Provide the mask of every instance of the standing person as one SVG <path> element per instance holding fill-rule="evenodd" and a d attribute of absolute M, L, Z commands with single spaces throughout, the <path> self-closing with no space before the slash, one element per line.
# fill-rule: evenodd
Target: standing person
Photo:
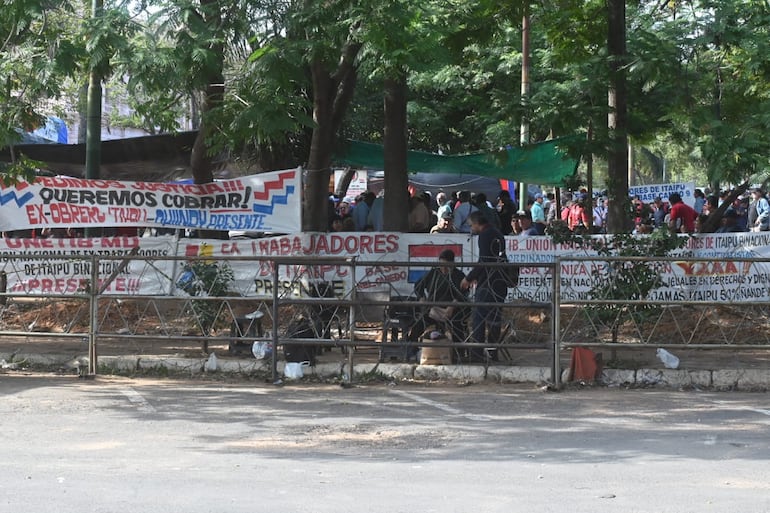
<path fill-rule="evenodd" d="M 600 234 L 606 233 L 607 207 L 605 202 L 605 198 L 601 197 L 596 197 L 596 205 L 593 210 L 593 233 Z"/>
<path fill-rule="evenodd" d="M 454 217 L 455 225 L 460 233 L 471 233 L 471 227 L 469 221 L 470 213 L 477 211 L 477 208 L 471 204 L 471 194 L 468 190 L 459 192 L 458 199 L 459 203 L 454 210 Z"/>
<path fill-rule="evenodd" d="M 672 233 L 695 233 L 695 224 L 698 214 L 693 208 L 683 202 L 679 193 L 673 193 L 669 195 L 670 212 L 669 215 L 669 227 Z"/>
<path fill-rule="evenodd" d="M 432 225 L 431 218 L 431 212 L 425 203 L 425 198 L 423 192 L 410 198 L 410 210 L 408 218 L 409 220 L 409 231 L 413 233 L 428 233 Z"/>
<path fill-rule="evenodd" d="M 556 209 L 560 207 L 554 199 L 550 204 L 547 212 L 546 213 L 546 225 L 550 226 L 556 221 L 560 219 L 561 215 L 560 211 Z M 561 194 L 560 200 L 561 206 L 564 206 L 570 197 L 565 194 Z"/>
<path fill-rule="evenodd" d="M 757 219 L 756 201 L 753 194 L 749 194 L 748 199 L 749 203 L 747 207 L 747 230 L 752 232 Z"/>
<path fill-rule="evenodd" d="M 482 266 L 475 266 L 461 282 L 461 289 L 468 290 L 473 282 L 477 285 L 474 298 L 477 303 L 503 303 L 507 294 L 507 286 L 502 271 Z M 500 262 L 505 256 L 505 240 L 501 231 L 490 224 L 483 213 L 477 211 L 470 214 L 471 232 L 478 236 L 478 245 L 479 263 L 485 263 Z M 499 344 L 501 325 L 501 308 L 497 306 L 476 306 L 473 313 L 472 334 L 472 342 L 478 344 Z M 483 348 L 475 346 L 471 351 L 471 361 L 485 361 Z M 489 354 L 493 360 L 497 358 L 496 349 Z"/>
<path fill-rule="evenodd" d="M 655 228 L 658 228 L 665 225 L 665 219 L 667 212 L 664 204 L 661 197 L 656 197 L 654 200 L 654 205 L 653 220 Z"/>
<path fill-rule="evenodd" d="M 372 227 L 373 230 L 378 232 L 383 230 L 383 225 L 384 213 L 383 209 L 384 203 L 384 188 L 375 198 L 371 206 L 370 207 L 367 219 L 367 225 Z"/>
<path fill-rule="evenodd" d="M 445 212 L 452 213 L 452 208 L 450 204 L 449 199 L 445 192 L 439 192 L 436 197 L 437 205 L 438 207 L 436 213 L 437 219 L 440 220 Z"/>
<path fill-rule="evenodd" d="M 511 233 L 511 224 L 516 212 L 516 207 L 510 196 L 510 192 L 502 189 L 498 195 L 496 208 L 500 221 L 502 234 L 506 235 Z"/>
<path fill-rule="evenodd" d="M 701 189 L 695 189 L 693 196 L 695 197 L 693 208 L 699 214 L 703 213 L 703 208 L 706 202 L 706 198 L 705 195 Z"/>
<path fill-rule="evenodd" d="M 360 195 L 356 200 L 355 206 L 352 212 L 352 216 L 355 223 L 355 227 L 356 231 L 366 231 L 370 226 L 368 220 L 370 209 L 375 199 L 375 196 L 373 192 L 367 190 Z"/>
<path fill-rule="evenodd" d="M 477 209 L 482 212 L 487 219 L 489 223 L 500 229 L 500 220 L 496 210 L 489 203 L 484 193 L 480 192 L 475 195 L 474 199 L 474 203 Z"/>
<path fill-rule="evenodd" d="M 538 235 L 545 235 L 546 220 L 545 211 L 543 206 L 544 198 L 542 193 L 537 193 L 534 198 L 534 202 L 530 209 L 533 225 L 537 231 Z"/>
<path fill-rule="evenodd" d="M 567 221 L 569 229 L 573 232 L 579 234 L 586 234 L 590 220 L 588 214 L 585 209 L 584 204 L 585 199 L 583 195 L 578 193 L 574 196 L 574 200 L 570 206 L 567 216 Z"/>
<path fill-rule="evenodd" d="M 755 207 L 757 216 L 752 228 L 752 231 L 766 231 L 770 230 L 770 205 L 762 192 L 761 188 L 754 188 L 752 191 L 752 195 L 755 203 Z"/>

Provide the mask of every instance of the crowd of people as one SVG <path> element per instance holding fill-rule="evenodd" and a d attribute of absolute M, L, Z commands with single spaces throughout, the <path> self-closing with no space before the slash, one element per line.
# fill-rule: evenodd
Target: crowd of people
<path fill-rule="evenodd" d="M 455 302 L 461 306 L 445 308 L 427 308 L 415 323 L 409 335 L 410 339 L 417 340 L 423 330 L 439 327 L 451 336 L 452 340 L 473 342 L 466 351 L 457 350 L 455 358 L 477 362 L 497 359 L 497 352 L 492 348 L 501 342 L 502 305 L 505 301 L 510 282 L 486 263 L 507 262 L 504 235 L 528 236 L 545 235 L 550 224 L 561 223 L 575 233 L 607 233 L 608 198 L 600 195 L 591 200 L 585 189 L 563 194 L 557 203 L 552 193 L 536 193 L 522 209 L 508 191 L 502 190 L 492 202 L 484 194 L 465 191 L 448 194 L 440 191 L 434 199 L 429 193 L 419 193 L 410 198 L 409 231 L 416 233 L 466 233 L 476 235 L 478 262 L 471 265 L 467 274 L 452 266 L 456 256 L 450 249 L 442 252 L 435 267 L 416 283 L 414 293 L 418 298 L 432 302 Z M 764 231 L 770 229 L 770 203 L 761 189 L 755 188 L 748 194 L 737 195 L 726 192 L 716 195 L 695 189 L 693 206 L 686 204 L 679 193 L 674 192 L 645 204 L 639 197 L 631 198 L 631 213 L 635 222 L 634 234 L 650 233 L 657 228 L 667 228 L 674 233 L 703 233 L 710 225 L 718 233 L 745 231 Z M 332 230 L 361 231 L 382 229 L 382 197 L 367 191 L 354 200 L 347 198 L 336 201 L 330 197 L 330 226 Z M 706 219 L 715 212 L 722 213 L 719 222 L 705 223 Z M 471 309 L 461 304 L 472 297 L 474 305 Z"/>
<path fill-rule="evenodd" d="M 491 202 L 484 193 L 473 193 L 467 190 L 448 193 L 440 192 L 433 197 L 429 192 L 420 192 L 410 197 L 409 233 L 471 233 L 470 215 L 477 210 L 504 235 L 532 236 L 545 235 L 548 227 L 560 222 L 576 234 L 607 234 L 608 198 L 601 194 L 591 199 L 585 189 L 563 193 L 557 203 L 554 193 L 537 193 L 529 197 L 526 206 L 520 207 L 515 196 L 503 189 Z M 736 196 L 726 208 L 721 208 L 730 196 L 730 190 L 715 194 L 695 188 L 693 206 L 686 204 L 679 193 L 674 192 L 665 197 L 657 197 L 647 204 L 638 197 L 631 198 L 632 216 L 634 220 L 633 234 L 647 234 L 662 226 L 678 233 L 761 231 L 770 230 L 770 203 L 761 188 L 754 188 L 748 193 Z M 329 197 L 329 231 L 383 231 L 383 196 L 366 191 L 354 199 Z M 704 222 L 716 211 L 722 212 L 717 223 Z"/>

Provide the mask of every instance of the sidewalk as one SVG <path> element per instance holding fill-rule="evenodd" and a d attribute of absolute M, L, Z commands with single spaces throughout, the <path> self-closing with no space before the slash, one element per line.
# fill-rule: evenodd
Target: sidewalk
<path fill-rule="evenodd" d="M 605 348 L 593 347 L 594 351 L 603 353 L 604 369 L 601 382 L 607 386 L 697 388 L 760 390 L 770 389 L 770 350 L 733 349 L 685 350 L 671 349 L 680 359 L 680 367 L 675 370 L 665 368 L 655 355 L 655 347 Z M 551 380 L 551 352 L 543 349 L 519 349 L 510 345 L 510 361 L 487 364 L 419 365 L 415 363 L 379 362 L 377 348 L 360 348 L 354 353 L 353 382 L 375 379 L 396 380 L 445 381 L 461 384 L 486 382 L 548 384 Z M 163 372 L 190 376 L 206 372 L 208 358 L 197 343 L 159 338 L 151 341 L 126 339 L 101 341 L 97 347 L 99 374 L 117 373 Z M 0 365 L 7 370 L 34 367 L 73 372 L 87 365 L 87 344 L 81 339 L 10 337 L 0 337 Z M 251 358 L 246 355 L 230 356 L 226 340 L 211 338 L 208 349 L 217 355 L 217 373 L 271 378 L 270 362 Z M 321 353 L 315 366 L 304 368 L 307 379 L 345 381 L 348 374 L 348 357 L 338 348 Z M 561 351 L 562 380 L 566 379 L 571 349 Z M 282 376 L 284 361 L 278 360 L 278 373 Z"/>

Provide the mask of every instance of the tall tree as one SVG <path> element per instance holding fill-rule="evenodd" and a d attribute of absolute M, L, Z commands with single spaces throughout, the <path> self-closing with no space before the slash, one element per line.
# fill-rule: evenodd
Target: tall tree
<path fill-rule="evenodd" d="M 627 62 L 626 47 L 626 27 L 625 0 L 607 0 L 608 30 L 607 43 L 610 72 L 610 80 L 608 90 L 608 125 L 609 133 L 607 159 L 608 165 L 608 192 L 610 200 L 608 210 L 608 231 L 612 233 L 628 231 L 630 225 L 628 187 L 628 155 L 626 66 Z"/>
<path fill-rule="evenodd" d="M 42 125 L 43 119 L 38 107 L 41 100 L 57 96 L 60 92 L 61 78 L 79 68 L 85 51 L 79 39 L 73 32 L 73 27 L 78 27 L 78 15 L 68 0 L 54 0 L 50 2 L 41 2 L 34 0 L 10 0 L 3 3 L 0 19 L 0 123 L 0 146 L 11 145 L 18 141 L 20 129 L 33 130 Z"/>
<path fill-rule="evenodd" d="M 326 56 L 320 52 L 316 53 L 310 63 L 313 87 L 313 126 L 310 150 L 307 163 L 308 172 L 305 183 L 305 195 L 303 229 L 309 231 L 326 231 L 328 227 L 327 213 L 328 193 L 334 144 L 348 106 L 352 98 L 357 77 L 355 61 L 362 44 L 355 37 L 354 29 L 341 48 L 338 66 L 330 70 Z"/>

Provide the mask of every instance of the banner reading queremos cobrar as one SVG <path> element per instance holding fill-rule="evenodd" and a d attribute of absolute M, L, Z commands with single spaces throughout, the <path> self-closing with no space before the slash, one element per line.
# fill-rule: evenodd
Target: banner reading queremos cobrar
<path fill-rule="evenodd" d="M 235 230 L 283 233 L 293 233 L 301 230 L 301 170 L 291 169 L 198 185 L 193 184 L 140 182 L 62 177 L 38 177 L 33 183 L 23 182 L 8 186 L 0 185 L 0 232 L 37 228 L 74 228 L 131 226 L 215 230 Z"/>
<path fill-rule="evenodd" d="M 232 268 L 236 277 L 231 288 L 235 294 L 250 297 L 272 297 L 274 270 L 269 258 L 283 256 L 357 257 L 355 273 L 350 265 L 324 263 L 283 265 L 279 267 L 278 284 L 280 296 L 303 297 L 313 293 L 309 283 L 324 282 L 329 284 L 334 294 L 341 297 L 349 294 L 354 285 L 359 292 L 411 293 L 416 280 L 434 264 L 443 249 L 452 249 L 465 270 L 477 260 L 476 239 L 465 235 L 377 233 L 307 233 L 249 240 L 223 240 L 174 239 L 170 237 L 137 238 L 131 237 L 84 239 L 0 239 L 0 261 L 7 276 L 9 293 L 62 294 L 81 290 L 91 278 L 90 261 L 67 258 L 67 256 L 123 256 L 137 248 L 139 257 L 120 270 L 118 260 L 101 260 L 98 267 L 100 281 L 119 269 L 116 280 L 105 290 L 108 294 L 182 294 L 177 285 L 184 271 L 183 263 L 154 259 L 167 256 L 203 257 Z M 709 234 L 691 238 L 679 256 L 664 264 L 661 275 L 663 285 L 649 294 L 651 301 L 682 301 L 745 302 L 770 300 L 770 237 L 769 233 Z M 548 268 L 525 265 L 529 263 L 550 263 L 560 256 L 561 300 L 589 298 L 589 293 L 604 269 L 601 260 L 585 262 L 569 260 L 572 256 L 591 256 L 570 246 L 555 245 L 546 237 L 507 237 L 507 254 L 512 261 L 523 264 L 518 288 L 509 290 L 509 298 L 550 302 L 552 278 Z M 261 260 L 225 260 L 229 257 L 265 257 Z M 750 262 L 735 259 L 758 258 L 768 261 Z M 396 265 L 392 262 L 411 262 L 410 267 Z"/>

